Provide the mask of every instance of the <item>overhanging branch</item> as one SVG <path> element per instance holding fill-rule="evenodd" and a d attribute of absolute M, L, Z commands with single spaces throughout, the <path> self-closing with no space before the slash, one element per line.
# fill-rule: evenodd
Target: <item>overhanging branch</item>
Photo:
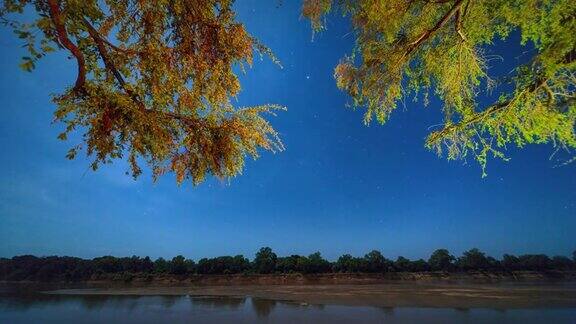
<path fill-rule="evenodd" d="M 457 0 L 449 11 L 430 29 L 424 32 L 414 41 L 409 44 L 404 56 L 406 56 L 410 54 L 429 38 L 437 31 L 445 25 L 450 19 L 460 8 L 465 0 Z"/>
<path fill-rule="evenodd" d="M 90 36 L 96 44 L 97 48 L 106 68 L 113 74 L 121 89 L 130 96 L 133 101 L 143 112 L 150 113 L 159 114 L 165 117 L 177 120 L 190 127 L 194 126 L 198 127 L 198 120 L 193 117 L 171 112 L 158 111 L 147 109 L 144 103 L 140 100 L 139 96 L 126 86 L 126 82 L 120 72 L 116 67 L 114 63 L 111 59 L 107 50 L 106 45 L 110 43 L 103 38 L 87 19 L 83 18 L 83 22 L 87 29 Z"/>
<path fill-rule="evenodd" d="M 62 21 L 60 9 L 57 0 L 48 0 L 48 2 L 50 17 L 56 29 L 56 33 L 58 41 L 61 45 L 70 51 L 77 61 L 77 66 L 78 70 L 77 77 L 73 91 L 77 93 L 82 93 L 84 90 L 84 86 L 86 79 L 86 69 L 84 56 L 80 50 L 69 38 L 64 24 Z"/>
<path fill-rule="evenodd" d="M 428 145 L 432 145 L 440 140 L 440 139 L 452 134 L 457 131 L 463 129 L 499 112 L 507 109 L 520 97 L 528 93 L 534 93 L 546 85 L 548 78 L 540 78 L 530 86 L 526 88 L 512 99 L 501 102 L 493 105 L 481 112 L 475 114 L 473 117 L 456 124 L 452 124 L 443 128 L 444 129 L 431 133 L 426 141 Z"/>

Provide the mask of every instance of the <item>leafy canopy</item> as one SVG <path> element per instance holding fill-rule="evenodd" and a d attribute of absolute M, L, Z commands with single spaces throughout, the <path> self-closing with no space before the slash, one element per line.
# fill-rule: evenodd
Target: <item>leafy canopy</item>
<path fill-rule="evenodd" d="M 23 57 L 22 68 L 31 72 L 40 58 L 56 50 L 66 50 L 78 65 L 75 83 L 53 98 L 56 105 L 55 120 L 66 124 L 66 130 L 58 137 L 66 140 L 67 134 L 75 130 L 84 131 L 83 144 L 73 147 L 67 155 L 73 159 L 79 149 L 84 148 L 93 161 L 92 169 L 117 158 L 128 157 L 134 178 L 142 173 L 139 163 L 144 161 L 152 167 L 154 179 L 167 172 L 174 172 L 178 183 L 190 178 L 195 184 L 203 181 L 208 173 L 224 179 L 242 172 L 245 155 L 257 157 L 259 148 L 276 151 L 284 149 L 276 132 L 261 115 L 283 108 L 276 105 L 266 105 L 236 109 L 230 102 L 242 88 L 233 69 L 252 65 L 255 51 L 268 55 L 277 63 L 269 49 L 262 45 L 237 22 L 232 7 L 233 0 L 202 0 L 188 1 L 166 0 L 4 0 L 0 10 L 0 21 L 12 29 L 24 41 L 30 55 Z M 22 14 L 27 7 L 36 13 L 32 21 L 23 22 Z"/>
<path fill-rule="evenodd" d="M 440 129 L 433 131 L 426 140 L 426 146 L 442 154 L 445 150 L 448 159 L 464 159 L 470 154 L 481 164 L 484 171 L 489 154 L 505 159 L 503 152 L 509 143 L 520 147 L 533 143 L 551 143 L 557 148 L 576 148 L 575 122 L 576 118 L 575 91 L 576 83 L 576 2 L 572 0 L 401 0 L 392 1 L 371 0 L 303 0 L 302 14 L 311 20 L 314 31 L 323 30 L 325 14 L 335 9 L 350 17 L 356 37 L 356 46 L 351 55 L 341 60 L 334 73 L 338 87 L 351 95 L 354 107 L 365 107 L 364 123 L 369 124 L 374 117 L 380 123 L 385 123 L 389 116 L 406 97 L 413 95 L 416 100 L 422 92 L 425 105 L 430 91 L 443 101 L 444 121 Z M 498 38 L 505 39 L 514 31 L 519 31 L 523 44 L 531 43 L 535 50 L 529 63 L 517 66 L 507 78 L 493 79 L 487 73 L 488 65 L 484 50 Z M 479 105 L 477 98 L 484 84 L 491 90 L 500 89 L 499 98 L 486 108 Z"/>

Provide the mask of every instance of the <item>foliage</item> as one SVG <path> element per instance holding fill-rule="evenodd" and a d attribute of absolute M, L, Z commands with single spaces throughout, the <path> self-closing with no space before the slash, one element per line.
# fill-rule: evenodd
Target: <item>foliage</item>
<path fill-rule="evenodd" d="M 389 271 L 392 265 L 392 262 L 383 256 L 380 251 L 376 250 L 372 250 L 364 256 L 365 262 L 365 272 L 382 272 Z"/>
<path fill-rule="evenodd" d="M 306 258 L 302 258 L 299 260 L 304 261 L 302 265 L 302 272 L 307 273 L 321 273 L 330 272 L 332 267 L 330 263 L 322 257 L 320 252 L 316 252 L 311 254 Z"/>
<path fill-rule="evenodd" d="M 413 261 L 401 256 L 400 256 L 394 261 L 393 268 L 395 271 L 404 272 L 422 272 L 429 271 L 430 267 L 428 263 L 424 260 L 420 259 Z"/>
<path fill-rule="evenodd" d="M 553 266 L 550 259 L 547 255 L 541 254 L 535 255 L 525 255 L 519 256 L 519 264 L 522 269 L 535 270 L 542 270 L 549 269 Z"/>
<path fill-rule="evenodd" d="M 465 270 L 474 269 L 484 270 L 490 267 L 489 261 L 483 252 L 479 251 L 476 247 L 472 249 L 464 252 L 462 257 L 458 258 L 456 263 L 458 267 Z"/>
<path fill-rule="evenodd" d="M 167 273 L 169 270 L 170 265 L 165 259 L 161 257 L 154 261 L 154 265 L 153 269 L 155 273 Z"/>
<path fill-rule="evenodd" d="M 519 258 L 513 255 L 505 254 L 504 254 L 501 262 L 501 266 L 505 269 L 510 271 L 517 270 L 520 268 L 520 263 Z"/>
<path fill-rule="evenodd" d="M 170 273 L 175 274 L 182 274 L 186 273 L 187 269 L 185 258 L 181 255 L 177 255 L 179 256 L 174 257 L 170 263 Z"/>
<path fill-rule="evenodd" d="M 428 263 L 423 259 L 417 259 L 419 260 L 411 261 L 411 270 L 409 271 L 418 272 L 423 272 L 430 271 L 430 267 Z"/>
<path fill-rule="evenodd" d="M 430 268 L 435 271 L 448 271 L 452 269 L 455 258 L 454 256 L 450 255 L 449 251 L 445 249 L 438 249 L 433 252 L 428 261 Z"/>
<path fill-rule="evenodd" d="M 282 273 L 288 273 L 299 272 L 302 270 L 301 267 L 302 262 L 300 260 L 302 257 L 298 255 L 290 255 L 292 256 L 282 257 L 278 257 L 276 265 L 275 270 Z"/>
<path fill-rule="evenodd" d="M 365 260 L 362 258 L 354 257 L 349 254 L 345 254 L 338 258 L 335 264 L 335 270 L 341 272 L 360 272 L 364 269 L 365 265 Z"/>
<path fill-rule="evenodd" d="M 394 268 L 398 271 L 411 271 L 411 261 L 406 258 L 402 256 L 399 256 L 394 263 Z"/>
<path fill-rule="evenodd" d="M 201 259 L 198 263 L 197 267 L 196 272 L 200 274 L 232 274 L 241 273 L 250 269 L 250 264 L 248 259 L 241 255 L 233 256 L 223 256 L 209 259 L 205 258 Z"/>
<path fill-rule="evenodd" d="M 81 1 L 63 0 L 4 0 L 0 8 L 0 22 L 14 30 L 28 51 L 20 67 L 30 72 L 44 55 L 57 50 L 64 50 L 73 57 L 77 66 L 77 76 L 74 84 L 53 98 L 56 105 L 55 120 L 64 123 L 67 129 L 58 137 L 65 140 L 70 132 L 77 130 L 83 131 L 83 143 L 73 147 L 66 156 L 73 159 L 82 147 L 92 159 L 91 167 L 95 170 L 102 164 L 124 156 L 129 160 L 132 176 L 137 177 L 142 171 L 140 164 L 144 161 L 151 167 L 154 179 L 168 172 L 174 172 L 178 183 L 190 178 L 196 184 L 202 182 L 208 173 L 223 178 L 230 178 L 242 172 L 245 156 L 258 157 L 258 149 L 277 151 L 284 149 L 276 132 L 262 115 L 283 108 L 276 105 L 266 105 L 236 109 L 231 102 L 241 89 L 235 66 L 244 71 L 245 67 L 252 64 L 255 50 L 276 60 L 269 49 L 252 37 L 236 19 L 231 0 L 174 1 L 130 0 Z M 27 22 L 20 21 L 28 17 L 21 14 L 28 8 L 35 12 L 34 20 Z"/>
<path fill-rule="evenodd" d="M 572 268 L 573 264 L 572 259 L 571 261 L 568 257 L 562 256 L 554 256 L 551 261 L 551 267 L 555 269 L 558 269 L 567 270 Z"/>
<path fill-rule="evenodd" d="M 256 254 L 254 261 L 254 269 L 259 273 L 269 273 L 273 272 L 276 266 L 277 259 L 277 255 L 273 252 L 271 248 L 267 247 L 262 247 Z"/>
<path fill-rule="evenodd" d="M 153 263 L 148 256 L 143 258 L 136 256 L 121 258 L 110 256 L 99 257 L 90 260 L 78 258 L 50 256 L 41 258 L 29 255 L 17 256 L 10 259 L 0 257 L 0 280 L 17 281 L 29 280 L 38 281 L 81 281 L 97 279 L 106 279 L 128 281 L 139 276 L 149 279 L 155 276 L 165 276 L 220 275 L 262 273 L 266 274 L 281 273 L 300 273 L 309 274 L 333 272 L 352 273 L 382 273 L 395 271 L 402 272 L 451 271 L 488 271 L 499 272 L 522 271 L 546 271 L 550 270 L 567 271 L 576 271 L 576 261 L 564 256 L 555 256 L 551 258 L 542 254 L 531 254 L 516 256 L 505 254 L 501 260 L 497 260 L 476 249 L 467 250 L 453 265 L 454 257 L 445 249 L 436 250 L 431 256 L 429 263 L 422 259 L 413 261 L 400 256 L 393 262 L 384 258 L 379 251 L 374 250 L 361 257 L 355 257 L 349 254 L 341 255 L 335 263 L 324 259 L 319 252 L 307 256 L 293 255 L 278 258 L 271 248 L 262 248 L 252 263 L 242 255 L 207 258 L 200 259 L 197 263 L 180 255 L 173 258 L 169 261 L 159 257 Z"/>
<path fill-rule="evenodd" d="M 404 1 L 344 0 L 304 0 L 302 14 L 311 20 L 313 29 L 317 31 L 323 28 L 325 15 L 335 8 L 351 19 L 356 41 L 354 52 L 339 63 L 334 73 L 338 87 L 351 95 L 354 107 L 365 107 L 364 123 L 369 124 L 374 117 L 380 123 L 385 123 L 396 107 L 411 95 L 416 100 L 422 97 L 425 105 L 431 92 L 443 102 L 444 121 L 441 129 L 431 132 L 426 141 L 426 146 L 442 155 L 445 151 L 448 159 L 464 159 L 471 154 L 485 168 L 489 154 L 503 159 L 506 147 L 511 144 L 520 147 L 534 143 L 551 143 L 558 148 L 576 148 L 575 126 L 576 122 L 576 44 L 573 37 L 576 33 L 576 2 L 569 0 L 449 0 L 443 1 L 421 0 Z M 520 33 L 522 44 L 534 50 L 528 63 L 517 66 L 510 74 L 498 79 L 488 75 L 490 57 L 485 54 L 495 39 L 506 39 L 513 32 Z M 485 108 L 477 101 L 483 87 L 488 95 L 499 90 L 498 99 Z"/>

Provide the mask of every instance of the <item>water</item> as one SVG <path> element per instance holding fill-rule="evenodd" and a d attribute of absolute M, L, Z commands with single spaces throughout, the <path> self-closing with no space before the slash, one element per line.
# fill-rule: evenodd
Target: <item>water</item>
<path fill-rule="evenodd" d="M 278 301 L 246 297 L 209 297 L 167 296 L 64 296 L 41 294 L 20 289 L 17 294 L 5 290 L 0 295 L 0 323 L 156 323 L 334 323 L 548 323 L 576 323 L 576 309 L 514 309 L 506 310 L 484 309 L 407 308 L 386 308 L 328 305 L 304 305 L 294 302 Z"/>

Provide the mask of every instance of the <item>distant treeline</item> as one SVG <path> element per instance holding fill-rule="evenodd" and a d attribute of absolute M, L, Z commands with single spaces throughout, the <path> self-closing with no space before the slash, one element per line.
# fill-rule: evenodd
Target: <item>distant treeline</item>
<path fill-rule="evenodd" d="M 179 275 L 242 274 L 300 273 L 311 274 L 336 272 L 353 273 L 417 272 L 438 271 L 453 272 L 472 271 L 488 271 L 499 272 L 522 271 L 576 270 L 576 250 L 571 257 L 561 256 L 550 257 L 543 254 L 530 254 L 517 256 L 506 254 L 499 260 L 489 256 L 477 249 L 471 249 L 459 257 L 452 256 L 447 249 L 439 249 L 433 252 L 429 259 L 410 260 L 401 256 L 394 260 L 386 259 L 380 251 L 374 250 L 361 257 L 355 257 L 348 254 L 343 255 L 334 262 L 326 261 L 318 251 L 308 256 L 292 255 L 279 258 L 268 246 L 259 250 L 252 261 L 241 255 L 199 259 L 198 263 L 179 255 L 169 260 L 159 258 L 153 261 L 148 257 L 121 257 L 105 256 L 92 259 L 85 259 L 74 257 L 60 257 L 56 256 L 38 257 L 30 255 L 16 256 L 10 259 L 0 257 L 0 280 L 15 281 L 29 280 L 36 281 L 80 281 L 103 277 L 130 280 L 134 275 L 143 274 L 151 276 L 164 274 Z"/>

